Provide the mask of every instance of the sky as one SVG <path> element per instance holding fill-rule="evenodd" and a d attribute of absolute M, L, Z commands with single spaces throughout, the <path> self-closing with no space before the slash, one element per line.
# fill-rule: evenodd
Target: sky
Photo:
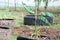
<path fill-rule="evenodd" d="M 29 6 L 34 6 L 34 0 L 18 0 L 16 1 L 17 5 L 18 6 L 22 6 L 21 2 L 27 3 L 25 4 Z M 51 2 L 48 3 L 48 6 L 60 6 L 60 0 L 59 1 Z M 7 5 L 8 1 L 8 0 L 0 0 L 0 6 L 7 6 L 8 4 Z M 14 6 L 14 0 L 9 0 L 9 5 L 12 6 Z M 42 3 L 41 6 L 44 6 L 44 3 Z"/>

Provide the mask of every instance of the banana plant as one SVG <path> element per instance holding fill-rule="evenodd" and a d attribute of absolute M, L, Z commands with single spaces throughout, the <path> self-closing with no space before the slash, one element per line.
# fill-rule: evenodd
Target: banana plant
<path fill-rule="evenodd" d="M 41 2 L 45 2 L 45 6 L 44 9 L 45 7 L 45 12 L 40 12 L 39 14 L 43 15 L 42 16 L 38 16 L 37 18 L 43 21 L 48 24 L 50 24 L 49 21 L 44 17 L 46 16 L 55 18 L 54 17 L 54 15 L 52 13 L 46 12 L 47 6 L 48 8 L 48 3 L 51 1 L 53 0 L 50 0 L 35 0 L 35 2 L 36 6 L 34 6 L 38 8 L 36 9 L 39 9 L 39 6 Z M 22 4 L 23 4 L 25 9 L 29 14 L 34 15 L 35 15 L 35 11 L 31 8 L 32 7 L 26 6 L 26 4 L 22 2 Z M 53 1 L 53 2 L 56 1 L 58 0 L 54 0 Z M 37 10 L 37 11 L 38 11 L 39 10 Z"/>
<path fill-rule="evenodd" d="M 54 15 L 48 12 L 41 12 L 38 14 L 42 14 L 40 16 L 35 16 L 35 20 L 38 19 L 39 19 L 48 24 L 49 25 L 51 25 L 47 18 L 44 16 L 53 17 Z M 26 5 L 26 4 L 22 2 L 22 4 L 23 4 L 25 9 L 29 14 L 34 15 L 36 14 L 37 15 L 38 12 L 35 12 L 31 7 L 27 6 Z M 35 6 L 38 10 L 37 11 L 39 10 L 39 6 L 41 2 L 41 1 L 46 2 L 45 5 L 46 3 L 45 10 L 47 8 L 48 4 L 48 0 L 35 0 Z M 35 32 L 36 33 L 32 35 L 37 35 L 38 37 L 37 32 L 38 30 L 36 28 L 37 27 L 35 23 Z M 36 21 L 35 22 L 36 24 Z"/>
<path fill-rule="evenodd" d="M 39 14 L 41 14 L 40 16 L 37 16 L 37 18 L 48 24 L 48 25 L 50 25 L 49 21 L 45 18 L 45 16 L 49 16 L 49 17 L 52 17 L 55 16 L 52 14 L 48 12 L 40 12 Z M 32 15 L 35 15 L 35 13 L 34 10 L 30 7 L 29 6 L 26 6 L 26 4 L 22 2 L 23 5 L 24 5 L 24 8 L 28 13 Z M 42 15 L 42 16 L 41 16 Z"/>

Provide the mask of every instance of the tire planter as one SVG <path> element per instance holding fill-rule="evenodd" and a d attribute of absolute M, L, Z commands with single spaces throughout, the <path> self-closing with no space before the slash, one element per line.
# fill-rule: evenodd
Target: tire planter
<path fill-rule="evenodd" d="M 14 22 L 14 19 L 0 19 L 0 27 L 9 27 L 13 26 Z"/>
<path fill-rule="evenodd" d="M 15 19 L 0 19 L 0 40 L 10 40 L 11 32 L 11 28 L 9 27 L 12 27 L 14 20 Z"/>
<path fill-rule="evenodd" d="M 27 38 L 20 36 L 19 37 L 18 35 L 17 40 L 36 40 L 38 39 L 33 39 Z M 50 38 L 48 38 L 48 40 L 53 40 Z M 43 38 L 40 40 L 43 40 L 44 36 Z"/>
<path fill-rule="evenodd" d="M 28 16 L 24 16 L 24 25 L 35 25 L 35 16 L 31 15 L 26 15 Z M 48 25 L 48 24 L 39 19 L 36 19 L 36 25 Z M 48 16 L 43 16 L 51 23 L 53 23 L 53 18 Z"/>
<path fill-rule="evenodd" d="M 18 36 L 17 39 L 18 40 L 35 40 L 37 39 L 33 39 L 22 37 L 23 36 Z"/>
<path fill-rule="evenodd" d="M 10 28 L 6 27 L 0 27 L 0 40 L 10 40 L 11 30 Z"/>
<path fill-rule="evenodd" d="M 7 27 L 0 27 L 2 29 L 10 29 Z"/>

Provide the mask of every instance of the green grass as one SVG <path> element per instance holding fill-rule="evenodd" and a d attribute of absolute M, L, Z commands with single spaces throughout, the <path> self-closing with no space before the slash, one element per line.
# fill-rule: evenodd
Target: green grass
<path fill-rule="evenodd" d="M 16 40 L 17 38 L 17 36 L 16 35 L 12 35 L 11 38 L 11 40 Z"/>
<path fill-rule="evenodd" d="M 45 27 L 50 27 L 55 28 L 60 30 L 60 24 L 54 24 L 50 26 L 36 26 L 38 30 L 39 29 L 42 27 L 47 28 Z M 35 30 L 35 26 L 28 26 L 30 29 Z"/>
<path fill-rule="evenodd" d="M 17 26 L 23 25 L 23 20 L 22 11 L 21 13 L 19 12 L 12 12 L 4 11 L 0 11 L 0 19 L 5 18 L 11 18 L 15 19 L 16 25 Z"/>
<path fill-rule="evenodd" d="M 60 30 L 60 24 L 56 24 L 56 25 L 51 26 Z"/>

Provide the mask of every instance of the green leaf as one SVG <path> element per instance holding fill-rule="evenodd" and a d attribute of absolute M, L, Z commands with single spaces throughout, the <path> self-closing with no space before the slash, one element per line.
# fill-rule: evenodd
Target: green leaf
<path fill-rule="evenodd" d="M 34 15 L 34 11 L 28 6 L 24 6 L 25 10 L 29 13 L 33 15 Z"/>
<path fill-rule="evenodd" d="M 45 12 L 47 16 L 55 18 L 54 17 L 54 15 L 52 14 L 53 13 Z"/>
<path fill-rule="evenodd" d="M 54 15 L 52 13 L 46 12 L 40 12 L 41 15 L 46 16 L 53 17 L 54 19 Z"/>
<path fill-rule="evenodd" d="M 23 3 L 25 10 L 29 13 L 33 15 L 34 15 L 35 11 L 34 13 L 33 9 L 31 9 L 31 7 L 25 5 L 25 3 Z"/>
<path fill-rule="evenodd" d="M 49 21 L 43 16 L 38 16 L 38 20 L 39 19 L 48 24 L 49 25 L 50 25 Z"/>
<path fill-rule="evenodd" d="M 39 14 L 43 15 L 41 16 L 46 16 L 45 12 L 40 12 Z"/>

